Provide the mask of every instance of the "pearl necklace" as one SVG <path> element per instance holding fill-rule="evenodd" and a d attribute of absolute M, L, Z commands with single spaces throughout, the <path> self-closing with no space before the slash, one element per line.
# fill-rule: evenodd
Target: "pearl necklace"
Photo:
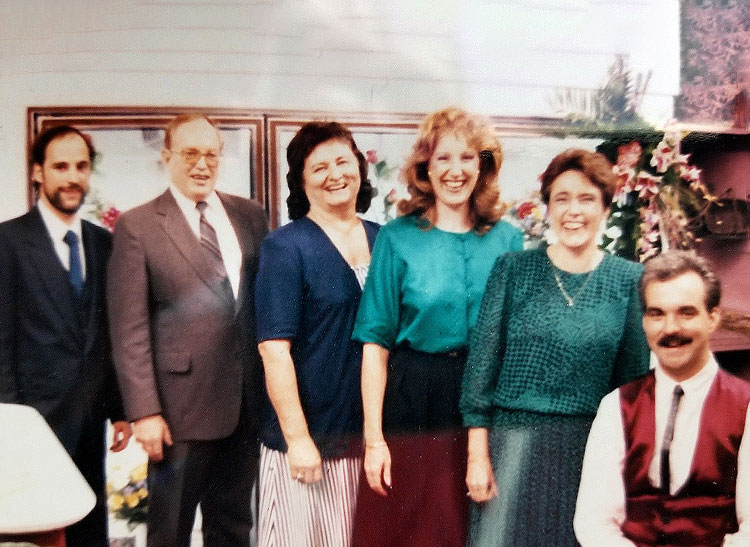
<path fill-rule="evenodd" d="M 568 307 L 573 307 L 575 301 L 581 294 L 585 288 L 589 281 L 593 273 L 596 268 L 591 269 L 588 274 L 583 283 L 574 296 L 571 297 L 564 287 L 562 281 L 559 276 L 556 267 L 552 264 L 553 275 L 557 285 L 562 295 L 567 303 Z"/>

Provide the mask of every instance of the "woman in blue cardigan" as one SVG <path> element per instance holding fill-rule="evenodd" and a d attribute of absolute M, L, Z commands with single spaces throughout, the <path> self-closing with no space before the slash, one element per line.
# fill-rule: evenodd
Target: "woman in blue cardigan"
<path fill-rule="evenodd" d="M 265 372 L 268 399 L 262 419 L 259 519 L 259 545 L 349 545 L 360 466 L 362 415 L 359 386 L 362 345 L 350 339 L 378 225 L 359 218 L 356 213 L 368 210 L 373 191 L 367 178 L 367 163 L 347 129 L 336 122 L 311 122 L 303 126 L 288 145 L 289 217 L 294 221 L 270 234 L 262 244 L 255 296 L 258 340 Z"/>

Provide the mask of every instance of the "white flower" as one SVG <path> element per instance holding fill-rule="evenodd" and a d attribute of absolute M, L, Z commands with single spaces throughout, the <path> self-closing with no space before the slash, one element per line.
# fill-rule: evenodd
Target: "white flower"
<path fill-rule="evenodd" d="M 604 235 L 613 240 L 616 240 L 621 237 L 623 233 L 621 228 L 617 225 L 613 225 L 605 230 Z"/>

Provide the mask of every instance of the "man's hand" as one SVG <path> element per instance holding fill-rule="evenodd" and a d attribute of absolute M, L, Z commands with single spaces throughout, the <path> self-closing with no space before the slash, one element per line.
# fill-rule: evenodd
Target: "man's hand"
<path fill-rule="evenodd" d="M 113 452 L 120 452 L 128 446 L 132 432 L 130 424 L 126 421 L 117 421 L 112 424 L 114 429 L 112 444 L 109 449 Z"/>
<path fill-rule="evenodd" d="M 163 445 L 172 446 L 173 441 L 167 424 L 161 415 L 158 414 L 138 419 L 133 424 L 133 431 L 136 439 L 142 446 L 151 461 L 160 462 L 163 458 Z"/>

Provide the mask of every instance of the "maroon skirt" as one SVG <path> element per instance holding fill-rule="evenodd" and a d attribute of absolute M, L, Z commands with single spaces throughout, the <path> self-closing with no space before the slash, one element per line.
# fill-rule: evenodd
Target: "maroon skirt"
<path fill-rule="evenodd" d="M 428 354 L 400 346 L 391 353 L 384 399 L 383 421 L 384 433 L 392 459 L 392 486 L 387 497 L 383 497 L 371 490 L 365 477 L 361 477 L 353 531 L 354 547 L 396 546 L 431 547 L 436 546 L 463 547 L 466 542 L 468 503 L 465 484 L 466 462 L 466 433 L 462 427 L 458 405 L 466 351 L 460 351 L 441 354 Z"/>

